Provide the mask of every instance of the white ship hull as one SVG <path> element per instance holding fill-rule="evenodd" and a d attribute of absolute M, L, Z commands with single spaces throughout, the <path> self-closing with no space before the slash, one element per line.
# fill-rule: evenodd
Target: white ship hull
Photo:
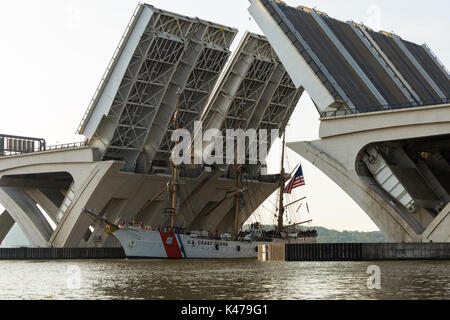
<path fill-rule="evenodd" d="M 114 232 L 113 234 L 120 242 L 128 258 L 132 258 L 179 259 L 229 259 L 256 258 L 258 254 L 258 245 L 267 243 L 265 242 L 231 241 L 223 240 L 202 239 L 191 235 L 154 231 L 131 227 L 128 227 Z M 303 238 L 299 239 L 291 239 L 290 242 L 310 243 L 315 242 L 315 238 Z"/>

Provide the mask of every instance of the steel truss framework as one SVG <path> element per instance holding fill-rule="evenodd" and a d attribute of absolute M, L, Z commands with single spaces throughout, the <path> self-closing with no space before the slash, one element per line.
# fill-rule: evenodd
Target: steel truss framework
<path fill-rule="evenodd" d="M 194 126 L 194 122 L 199 120 L 200 115 L 204 108 L 217 80 L 220 73 L 228 58 L 228 52 L 209 48 L 205 48 L 202 53 L 190 76 L 185 88 L 181 93 L 178 110 L 179 110 L 178 125 L 183 128 L 193 132 Z M 167 162 L 175 143 L 170 140 L 174 129 L 174 123 L 171 121 L 165 135 L 154 161 L 159 161 Z"/>
<path fill-rule="evenodd" d="M 123 80 L 123 84 L 115 100 L 116 104 L 111 110 L 118 121 L 118 126 L 104 159 L 126 159 L 130 170 L 135 170 L 137 158 L 147 139 L 153 125 L 160 126 L 163 133 L 157 141 L 155 135 L 150 136 L 151 143 L 159 145 L 154 159 L 163 160 L 168 160 L 171 147 L 170 141 L 172 125 L 171 119 L 173 114 L 175 105 L 165 101 L 172 100 L 174 96 L 179 95 L 180 117 L 180 127 L 187 128 L 198 118 L 200 112 L 206 103 L 206 99 L 213 87 L 219 73 L 225 64 L 229 54 L 228 49 L 234 36 L 234 31 L 226 31 L 222 27 L 201 21 L 186 19 L 176 16 L 170 16 L 166 13 L 159 12 L 158 16 L 154 14 L 150 23 L 127 71 L 127 75 Z M 158 113 L 165 113 L 165 123 L 155 123 L 158 118 Z M 116 106 L 119 112 L 113 113 Z M 120 94 L 123 88 L 126 94 Z"/>
<path fill-rule="evenodd" d="M 229 48 L 238 30 L 205 21 L 174 14 L 143 4 L 137 12 L 134 21 L 140 19 L 143 8 L 151 8 L 152 14 L 122 79 L 107 116 L 108 120 L 114 124 L 114 132 L 108 134 L 96 132 L 107 145 L 103 155 L 103 160 L 121 160 L 126 162 L 126 171 L 149 172 L 153 160 L 168 161 L 172 145 L 170 141 L 173 115 L 178 104 L 180 109 L 180 127 L 189 128 L 193 126 L 193 121 L 198 120 L 218 77 L 230 54 Z M 137 169 L 138 158 L 141 163 Z M 90 119 L 86 117 L 85 122 Z"/>
<path fill-rule="evenodd" d="M 126 161 L 125 171 L 140 173 L 165 172 L 170 168 L 169 160 L 174 144 L 171 140 L 174 124 L 173 120 L 174 112 L 178 109 L 178 127 L 194 132 L 194 121 L 203 120 L 204 130 L 211 128 L 220 129 L 225 134 L 227 129 L 268 129 L 278 129 L 282 133 L 304 90 L 302 87 L 296 88 L 270 44 L 265 37 L 250 33 L 246 33 L 225 70 L 230 53 L 229 49 L 237 33 L 236 29 L 163 11 L 147 5 L 140 4 L 114 59 L 119 60 L 126 47 L 133 39 L 133 32 L 138 31 L 139 23 L 144 24 L 129 59 L 124 64 L 124 73 L 119 75 L 118 89 L 109 91 L 101 86 L 80 127 L 79 134 L 83 132 L 96 108 L 101 109 L 100 99 L 102 95 L 113 95 L 112 100 L 102 118 L 96 128 L 90 142 L 91 146 L 98 146 L 103 160 Z M 251 170 L 256 176 L 262 163 L 257 163 Z M 119 64 L 113 61 L 108 72 L 112 74 Z M 109 75 L 102 82 L 107 82 L 115 76 Z M 271 146 L 269 137 L 268 151 Z"/>
<path fill-rule="evenodd" d="M 286 126 L 304 91 L 302 87 L 297 89 L 269 43 L 265 37 L 247 32 L 240 44 L 224 74 L 213 98 L 210 102 L 202 117 L 204 124 L 204 130 L 212 128 L 219 128 L 225 136 L 227 129 L 241 129 L 245 130 L 252 129 L 267 129 L 269 133 L 273 129 L 278 129 L 281 135 L 284 131 Z M 271 150 L 270 137 L 268 137 L 268 150 Z M 261 163 L 259 163 L 252 169 L 259 169 Z M 246 159 L 249 160 L 248 145 Z M 259 170 L 249 170 L 256 174 Z"/>

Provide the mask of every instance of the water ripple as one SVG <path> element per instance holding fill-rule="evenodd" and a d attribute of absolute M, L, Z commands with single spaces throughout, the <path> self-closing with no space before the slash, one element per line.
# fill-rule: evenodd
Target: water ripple
<path fill-rule="evenodd" d="M 381 262 L 301 262 L 297 263 L 285 262 L 262 263 L 254 260 L 228 260 L 140 261 L 113 260 L 109 261 L 0 261 L 0 299 L 190 299 L 194 300 L 209 299 L 265 299 L 269 300 L 286 299 L 291 300 L 306 299 L 450 299 L 450 262 L 435 261 Z M 377 264 L 381 270 L 381 290 L 371 290 L 367 289 L 367 266 Z"/>

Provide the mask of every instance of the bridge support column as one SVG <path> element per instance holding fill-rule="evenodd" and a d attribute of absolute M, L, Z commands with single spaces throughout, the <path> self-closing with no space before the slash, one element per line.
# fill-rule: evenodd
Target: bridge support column
<path fill-rule="evenodd" d="M 0 244 L 1 244 L 13 226 L 14 226 L 15 222 L 14 220 L 9 213 L 5 210 L 1 215 L 0 213 Z"/>
<path fill-rule="evenodd" d="M 63 216 L 56 229 L 51 236 L 50 240 L 50 244 L 55 247 L 76 247 L 80 246 L 80 239 L 82 239 L 92 222 L 90 218 L 82 212 L 84 208 L 103 208 L 109 200 L 112 192 L 121 187 L 121 186 L 113 183 L 107 179 L 111 173 L 117 173 L 123 165 L 123 163 L 105 161 L 86 165 L 84 170 L 91 173 L 81 180 L 74 179 L 75 184 L 73 197 L 68 202 Z M 98 197 L 94 200 L 92 199 L 97 190 L 102 196 Z"/>
<path fill-rule="evenodd" d="M 385 235 L 388 241 L 393 242 L 421 242 L 421 235 L 416 232 L 405 220 L 400 213 L 393 209 L 389 204 L 358 176 L 355 170 L 352 171 L 345 168 L 328 155 L 322 150 L 320 150 L 308 142 L 295 142 L 287 145 L 293 150 L 310 162 L 330 178 L 344 190 L 369 216 Z"/>
<path fill-rule="evenodd" d="M 36 207 L 36 203 L 27 195 L 24 189 L 16 187 L 0 187 L 0 200 L 3 205 L 20 227 L 31 244 L 36 247 L 46 247 L 49 239 L 53 231 L 50 225 L 45 218 L 40 210 Z"/>
<path fill-rule="evenodd" d="M 35 202 L 41 206 L 44 211 L 45 211 L 55 224 L 57 224 L 57 216 L 59 209 L 51 200 L 38 189 L 27 189 L 26 192 Z"/>
<path fill-rule="evenodd" d="M 423 242 L 450 242 L 450 237 L 449 233 L 450 227 L 450 204 L 448 204 L 442 211 L 431 223 L 427 228 L 422 235 Z"/>

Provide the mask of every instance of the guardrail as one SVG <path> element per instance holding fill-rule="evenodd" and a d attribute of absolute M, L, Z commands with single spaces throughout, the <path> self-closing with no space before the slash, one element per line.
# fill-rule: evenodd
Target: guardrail
<path fill-rule="evenodd" d="M 445 71 L 447 76 L 450 74 L 447 68 L 446 67 L 441 61 L 434 53 L 429 46 L 425 43 L 423 46 L 428 52 L 436 61 L 441 68 Z"/>
<path fill-rule="evenodd" d="M 65 149 L 78 148 L 82 147 L 87 146 L 87 142 L 80 142 L 61 144 L 49 146 L 46 146 L 45 139 L 16 136 L 6 135 L 0 135 L 0 157 L 16 155 L 27 154 L 39 152 L 60 150 Z"/>
<path fill-rule="evenodd" d="M 0 134 L 0 155 L 6 155 L 22 153 L 36 152 L 40 151 L 44 151 L 46 147 L 46 143 L 44 139 L 38 138 L 20 136 L 8 135 Z"/>
<path fill-rule="evenodd" d="M 340 116 L 363 114 L 384 111 L 388 111 L 404 109 L 419 107 L 446 104 L 450 103 L 450 98 L 444 98 L 446 99 L 436 100 L 421 101 L 413 103 L 407 103 L 395 105 L 381 105 L 374 107 L 369 107 L 362 111 L 355 108 L 350 108 L 341 110 L 329 111 L 322 112 L 320 115 L 320 119 L 334 118 Z"/>
<path fill-rule="evenodd" d="M 87 142 L 77 142 L 75 143 L 71 143 L 55 145 L 47 147 L 45 151 L 51 151 L 63 149 L 78 148 L 82 147 L 87 146 Z"/>

